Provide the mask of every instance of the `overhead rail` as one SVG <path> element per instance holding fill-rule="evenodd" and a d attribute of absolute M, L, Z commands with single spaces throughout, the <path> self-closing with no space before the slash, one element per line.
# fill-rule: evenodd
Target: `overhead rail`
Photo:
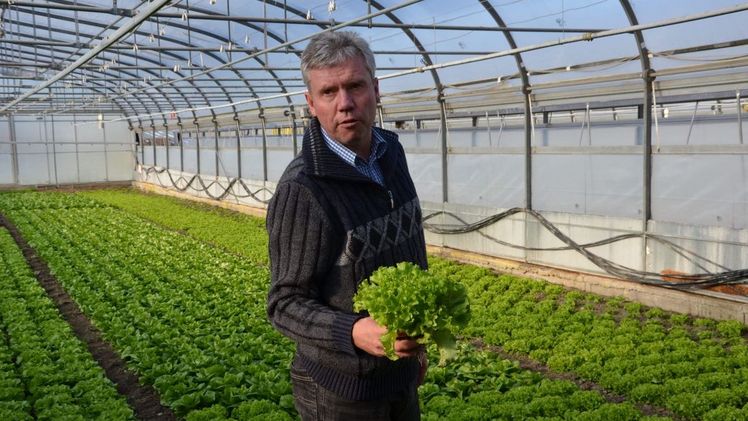
<path fill-rule="evenodd" d="M 423 0 L 408 0 L 391 7 L 379 10 L 357 18 L 338 24 L 322 30 L 316 33 L 305 36 L 270 47 L 264 49 L 235 60 L 197 72 L 191 75 L 167 81 L 151 86 L 128 91 L 128 94 L 120 94 L 109 98 L 111 99 L 146 91 L 179 82 L 188 80 L 220 70 L 227 69 L 234 65 L 260 56 L 266 53 L 286 48 L 303 41 L 310 39 L 320 33 L 329 32 L 344 28 L 353 23 L 359 22 L 384 14 L 421 2 Z M 243 102 L 233 102 L 228 104 L 222 104 L 221 108 L 232 107 Z M 54 110 L 58 113 L 68 111 L 70 107 L 59 110 Z M 76 104 L 75 108 L 85 107 L 88 104 Z M 214 108 L 203 107 L 201 110 L 210 110 Z M 153 113 L 153 115 L 162 115 L 167 113 Z M 274 96 L 271 98 L 282 98 L 285 96 Z M 298 95 L 298 93 L 291 93 L 288 95 Z"/>
<path fill-rule="evenodd" d="M 382 23 L 372 22 L 362 23 L 358 22 L 348 25 L 353 27 L 399 29 L 446 30 L 461 31 L 500 32 L 531 32 L 554 33 L 578 33 L 597 32 L 603 30 L 599 28 L 576 28 L 566 27 L 560 28 L 538 27 L 505 27 L 470 25 L 417 24 L 413 23 Z M 290 24 L 295 25 L 328 26 L 337 25 L 334 20 L 309 19 L 270 18 L 266 17 L 233 15 L 229 16 L 200 13 L 183 13 L 158 12 L 152 16 L 156 18 L 170 18 L 184 20 L 203 20 L 237 22 L 271 23 Z M 39 9 L 43 8 L 118 15 L 128 17 L 136 15 L 132 9 L 102 7 L 78 5 L 68 5 L 45 2 L 1 0 L 0 3 L 11 3 L 15 7 L 27 7 Z"/>
<path fill-rule="evenodd" d="M 197 86 L 185 87 L 178 86 L 175 82 L 193 80 L 204 80 L 197 78 L 214 70 L 212 69 L 226 70 L 237 72 L 243 72 L 260 71 L 264 72 L 277 71 L 293 71 L 298 72 L 298 66 L 284 66 L 280 63 L 266 66 L 236 66 L 232 65 L 233 61 L 228 61 L 220 66 L 209 68 L 206 66 L 198 66 L 193 62 L 191 66 L 182 68 L 182 73 L 187 77 L 175 79 L 169 76 L 174 67 L 173 65 L 168 65 L 170 58 L 166 57 L 162 65 L 152 65 L 148 63 L 133 64 L 125 60 L 110 64 L 104 70 L 103 75 L 93 79 L 92 75 L 84 76 L 84 78 L 92 81 L 97 80 L 105 81 L 99 89 L 109 92 L 103 98 L 104 101 L 113 101 L 123 107 L 123 111 L 127 114 L 127 108 L 124 103 L 124 97 L 138 97 L 140 92 L 145 92 L 145 95 L 158 95 L 162 86 L 167 85 L 175 86 L 173 89 L 195 91 L 193 90 L 202 88 Z M 745 4 L 732 7 L 699 14 L 691 15 L 681 18 L 659 21 L 653 24 L 608 30 L 603 30 L 599 32 L 590 34 L 586 34 L 579 36 L 582 38 L 589 35 L 588 39 L 590 40 L 604 36 L 617 35 L 608 31 L 629 31 L 634 34 L 637 31 L 632 28 L 638 28 L 639 31 L 661 26 L 665 26 L 685 22 L 691 20 L 700 19 L 741 11 L 747 8 Z M 446 56 L 452 54 L 476 54 L 476 57 L 470 57 L 466 59 L 467 61 L 474 60 L 488 60 L 495 57 L 497 53 L 508 56 L 522 53 L 526 50 L 519 50 L 526 47 L 520 47 L 520 49 L 514 49 L 497 52 L 488 52 L 474 51 L 456 51 L 453 49 L 449 51 L 438 51 L 438 48 L 432 48 L 416 51 L 411 48 L 409 51 L 396 51 L 400 54 L 421 55 L 437 54 Z M 659 52 L 650 52 L 651 56 L 667 59 L 669 55 L 687 54 L 694 52 L 707 51 L 711 49 L 739 47 L 746 45 L 746 40 L 737 39 L 718 43 L 700 46 L 690 46 Z M 443 63 L 436 64 L 437 67 L 425 66 L 415 66 L 411 67 L 394 65 L 390 66 L 378 66 L 378 70 L 385 72 L 393 72 L 379 77 L 383 79 L 394 77 L 401 73 L 410 74 L 420 73 L 426 71 L 454 66 L 458 66 L 466 61 L 456 60 Z M 615 58 L 613 59 L 599 60 L 599 62 L 579 63 L 573 63 L 563 68 L 544 69 L 538 70 L 528 69 L 528 75 L 534 76 L 556 72 L 587 69 L 597 66 L 603 66 L 607 63 L 614 64 L 621 61 Z M 148 86 L 131 86 L 135 84 L 115 86 L 112 82 L 117 83 L 117 81 L 124 82 L 126 79 L 133 82 L 139 79 L 123 74 L 117 73 L 126 70 L 139 70 L 143 71 L 148 70 L 154 72 L 148 79 Z M 705 70 L 723 69 L 725 65 L 729 68 L 744 67 L 744 60 L 740 57 L 735 57 L 732 61 L 715 60 L 705 63 L 694 64 Z M 226 9 L 213 15 L 207 8 L 203 10 L 196 9 L 184 8 L 184 5 L 180 5 L 178 9 L 184 9 L 183 13 L 178 15 L 181 17 L 185 14 L 188 16 L 187 23 L 189 23 L 189 16 L 194 15 L 202 15 L 211 16 L 211 20 L 219 21 L 221 17 L 226 17 Z M 679 66 L 675 67 L 661 68 L 656 74 L 653 69 L 651 74 L 654 76 L 660 76 L 678 74 L 688 71 L 698 72 L 699 67 L 692 67 L 690 71 L 685 67 Z M 81 105 L 77 100 L 75 104 L 66 104 L 59 101 L 55 101 L 44 106 L 53 107 L 42 111 L 56 111 L 65 112 L 70 111 Z M 241 52 L 242 50 L 255 51 L 257 57 L 265 54 L 272 53 L 293 52 L 298 54 L 298 50 L 290 47 L 285 47 L 285 49 L 276 49 L 271 52 L 269 48 L 261 50 L 235 47 L 234 52 Z M 532 84 L 534 92 L 540 87 L 555 87 L 568 86 L 572 84 L 568 78 L 563 80 L 552 82 L 536 82 Z M 460 92 L 449 92 L 448 89 L 464 84 L 468 85 L 468 82 L 458 82 L 454 83 L 448 83 L 443 86 L 445 90 L 443 98 L 455 98 L 459 96 Z M 209 103 L 203 103 L 195 102 L 194 105 L 202 107 L 204 105 L 230 107 L 238 101 L 227 100 L 225 104 L 218 104 L 212 96 Z M 202 49 L 209 52 L 213 47 L 198 46 L 200 47 L 186 46 L 182 46 L 183 44 L 172 49 L 175 51 L 198 51 Z M 572 37 L 549 43 L 550 45 L 540 45 L 536 44 L 534 49 L 543 48 L 573 42 L 579 42 Z M 107 50 L 114 54 L 126 56 L 126 46 L 120 44 L 110 46 Z M 96 98 L 91 97 L 92 100 L 82 104 L 84 107 L 89 109 L 99 107 L 103 105 L 98 94 Z M 25 4 L 28 7 L 34 7 L 39 6 L 42 8 L 48 3 L 34 2 L 22 2 L 14 1 L 12 3 L 14 8 L 18 8 Z M 598 82 L 593 81 L 587 78 L 579 78 L 573 80 L 584 82 L 588 80 L 593 83 L 603 82 L 607 77 L 610 82 L 617 77 L 614 75 L 606 75 L 604 76 L 598 76 Z M 59 61 L 61 57 L 51 59 L 52 63 L 48 64 L 42 64 L 28 63 L 29 67 L 45 68 L 46 67 L 56 68 L 55 63 Z M 521 72 L 517 71 L 499 75 L 502 81 L 516 79 L 519 77 Z M 24 104 L 15 104 L 15 110 L 19 110 L 23 109 L 32 112 L 39 109 L 39 104 L 32 106 L 24 106 Z M 434 24 L 418 24 L 425 27 L 421 29 L 432 29 L 437 30 L 440 26 L 445 28 L 450 26 L 457 27 L 461 25 L 441 25 L 436 23 Z M 274 94 L 274 92 L 265 90 L 265 87 L 257 92 L 259 101 L 252 101 L 259 104 L 265 98 L 266 94 Z M 69 1 L 58 3 L 51 3 L 51 5 L 70 6 L 69 9 L 74 10 L 75 6 L 88 7 Z M 294 20 L 303 20 L 309 24 L 316 24 L 320 26 L 329 21 L 313 19 L 309 21 L 304 20 L 302 15 L 302 19 L 285 19 L 289 21 Z M 166 53 L 167 47 L 153 47 L 140 44 L 140 46 L 144 51 L 152 47 L 154 52 L 161 52 Z M 347 25 L 349 26 L 364 25 L 369 26 L 369 23 L 373 23 L 370 17 L 363 17 L 358 23 Z M 79 69 L 94 70 L 102 66 L 89 63 L 79 67 Z M 55 85 L 55 88 L 63 86 L 60 83 L 72 84 L 74 89 L 79 77 L 74 80 L 64 80 Z M 6 68 L 22 67 L 21 64 L 9 62 L 5 60 L 2 67 Z M 153 108 L 149 111 L 158 111 L 162 114 L 175 112 L 173 110 L 168 110 L 169 106 L 166 106 L 160 110 Z M 285 3 L 268 1 L 267 4 L 277 7 L 282 8 L 286 7 Z M 222 85 L 221 81 L 232 80 L 222 76 L 222 78 L 212 78 L 211 82 Z M 151 17 L 151 22 L 155 17 L 167 18 L 164 12 L 156 12 Z M 565 32 L 571 32 L 575 29 L 565 27 L 561 28 L 549 28 L 554 30 Z M 89 33 L 85 34 L 81 33 L 81 39 L 85 41 L 88 37 L 94 37 L 94 33 Z M 243 100 L 247 98 L 236 95 L 232 92 L 230 97 L 236 100 Z M 298 11 L 288 7 L 288 12 L 287 16 L 296 15 Z M 298 96 L 298 92 L 277 92 L 281 94 L 288 93 L 287 98 L 293 96 Z M 97 8 L 111 14 L 112 9 L 105 6 Z M 507 33 L 513 31 L 517 31 L 520 27 L 506 27 Z M 396 26 L 413 27 L 409 24 L 401 23 L 395 23 Z M 276 81 L 281 80 L 286 81 L 288 78 L 279 76 L 272 80 Z M 23 79 L 18 75 L 12 75 L 7 79 Z M 489 78 L 485 81 L 497 83 L 495 78 Z M 9 3 L 8 0 L 0 0 L 0 5 Z M 639 58 L 637 57 L 627 57 L 626 61 Z M 241 74 L 239 77 L 244 81 L 246 74 Z M 685 60 L 688 58 L 673 57 L 673 59 Z M 28 40 L 20 40 L 20 44 L 26 44 Z M 285 87 L 293 89 L 296 86 L 292 84 Z M 229 19 L 226 21 L 240 23 L 237 20 Z M 59 42 L 50 37 L 50 43 Z M 259 20 L 270 19 L 265 15 Z M 65 51 L 65 49 L 59 49 L 55 48 L 54 51 Z M 379 53 L 384 54 L 389 52 L 384 50 Z M 59 90 L 56 98 L 61 98 Z M 161 22 L 168 25 L 174 22 Z M 430 89 L 439 89 L 439 85 Z M 541 30 L 544 28 L 528 28 L 533 29 Z M 380 14 L 385 12 L 381 11 L 374 12 Z M 45 42 L 42 41 L 36 45 L 41 45 Z M 250 82 L 250 78 L 246 78 L 246 82 Z M 31 51 L 30 48 L 21 51 Z M 29 79 L 39 80 L 38 77 Z M 24 101 L 28 103 L 29 97 Z M 498 24 L 497 27 L 505 28 Z M 11 43 L 17 41 L 11 39 Z M 176 62 L 181 58 L 175 58 Z M 632 72 L 632 78 L 636 76 Z M 23 73 L 29 73 L 30 76 L 31 71 Z M 12 88 L 8 84 L 7 88 Z M 189 59 L 186 56 L 184 60 Z M 33 100 L 38 97 L 32 97 Z M 229 99 L 224 97 L 224 100 Z"/>
<path fill-rule="evenodd" d="M 678 24 L 740 12 L 748 10 L 748 4 L 742 4 L 713 11 L 695 14 L 677 18 L 672 18 L 645 24 L 634 25 L 616 29 L 605 30 L 595 33 L 587 33 L 579 36 L 575 36 L 497 52 L 481 56 L 426 66 L 419 66 L 406 71 L 391 74 L 378 78 L 381 79 L 393 78 L 422 72 L 434 69 L 438 69 L 483 61 L 515 54 L 537 50 L 555 46 L 585 41 L 592 41 L 595 39 L 602 38 Z"/>
<path fill-rule="evenodd" d="M 0 109 L 0 113 L 7 110 L 38 92 L 52 85 L 95 57 L 110 46 L 117 42 L 136 28 L 153 14 L 168 4 L 172 0 L 154 0 L 145 9 L 138 13 L 130 20 L 112 34 L 104 39 L 103 42 L 96 46 L 77 60 L 48 80 L 38 85 L 7 104 Z"/>
<path fill-rule="evenodd" d="M 388 74 L 376 77 L 382 80 L 423 72 L 430 70 L 450 67 L 507 56 L 519 53 L 537 50 L 554 46 L 574 43 L 639 31 L 699 20 L 729 14 L 741 12 L 748 10 L 748 3 L 712 11 L 656 21 L 646 24 L 633 25 L 580 36 L 575 36 L 492 53 L 486 55 L 425 66 L 419 66 L 403 71 Z M 142 118 L 147 118 L 175 112 L 179 114 L 185 112 L 219 109 L 266 100 L 303 95 L 305 91 L 301 90 L 277 95 L 273 95 L 228 103 L 190 109 L 183 109 L 166 112 L 156 112 L 138 116 Z M 154 87 L 163 86 L 175 82 L 188 79 L 223 68 L 221 65 L 216 68 L 207 70 L 193 76 L 165 82 Z M 308 39 L 314 34 L 306 37 L 269 48 L 274 50 Z M 131 120 L 137 116 L 129 116 L 109 121 Z M 326 29 L 325 31 L 335 30 L 347 24 L 343 23 L 338 26 Z M 149 87 L 129 92 L 134 93 L 153 88 Z M 369 15 L 352 20 L 359 21 L 367 19 Z M 254 55 L 263 55 L 266 50 L 261 50 Z M 385 10 L 380 10 L 375 14 L 381 14 Z M 394 7 L 405 7 L 402 4 Z M 57 112 L 63 112 L 69 109 L 64 109 Z M 667 72 L 667 69 L 660 72 Z"/>

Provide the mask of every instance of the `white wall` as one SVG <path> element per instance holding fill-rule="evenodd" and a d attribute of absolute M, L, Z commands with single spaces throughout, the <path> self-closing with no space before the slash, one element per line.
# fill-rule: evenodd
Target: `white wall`
<path fill-rule="evenodd" d="M 652 189 L 653 220 L 649 221 L 648 232 L 659 235 L 705 258 L 731 269 L 748 267 L 748 145 L 739 145 L 737 125 L 729 121 L 696 121 L 688 137 L 689 122 L 669 120 L 659 122 L 659 135 L 654 139 Z M 624 234 L 641 233 L 643 208 L 643 154 L 641 122 L 636 121 L 593 124 L 590 130 L 577 124 L 554 124 L 537 128 L 533 137 L 532 168 L 533 208 L 539 211 L 562 232 L 581 245 Z M 449 129 L 447 139 L 448 203 L 442 203 L 442 164 L 440 131 L 434 129 L 399 131 L 409 167 L 426 215 L 443 210 L 452 212 L 467 222 L 473 222 L 513 207 L 525 207 L 524 130 L 519 128 L 492 129 L 490 138 L 485 128 Z M 601 273 L 601 269 L 576 251 L 526 251 L 500 244 L 491 238 L 521 246 L 539 248 L 558 247 L 563 245 L 553 234 L 532 217 L 518 214 L 477 232 L 459 235 L 438 235 L 427 233 L 429 243 L 551 266 Z M 672 269 L 690 273 L 704 271 L 694 261 L 674 252 L 670 246 L 651 238 L 646 245 L 639 237 L 592 248 L 595 254 L 624 266 L 656 272 Z M 263 181 L 261 137 L 242 137 L 242 177 L 255 191 L 272 187 L 293 155 L 290 139 L 268 137 L 268 182 Z M 209 194 L 217 197 L 237 173 L 236 139 L 220 139 L 221 177 L 215 178 L 215 142 L 207 134 L 201 141 L 201 172 L 207 184 L 213 183 Z M 179 147 L 172 147 L 171 164 L 173 179 L 189 179 L 197 169 L 195 144 L 185 137 L 184 154 L 185 173 L 179 173 Z M 141 173 L 139 180 L 174 189 L 166 173 Z M 235 185 L 227 200 L 248 203 L 253 200 L 238 198 L 246 193 Z M 165 151 L 160 150 L 157 157 L 159 167 L 165 165 Z M 200 197 L 208 194 L 189 187 L 185 192 Z M 702 266 L 715 273 L 720 268 L 702 261 Z M 152 157 L 152 147 L 146 146 L 146 164 Z M 441 222 L 453 224 L 458 222 L 445 217 Z"/>
<path fill-rule="evenodd" d="M 135 163 L 133 156 L 133 137 L 126 122 L 116 122 L 106 123 L 104 129 L 99 128 L 97 115 L 79 115 L 50 116 L 14 115 L 10 120 L 6 117 L 0 120 L 0 184 L 35 185 L 49 185 L 132 180 Z M 13 171 L 11 137 L 9 121 L 14 125 L 18 167 L 16 181 Z"/>

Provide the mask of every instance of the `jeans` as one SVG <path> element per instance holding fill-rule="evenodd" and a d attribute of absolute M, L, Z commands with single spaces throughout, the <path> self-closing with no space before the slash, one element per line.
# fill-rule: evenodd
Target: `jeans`
<path fill-rule="evenodd" d="M 291 379 L 295 406 L 303 421 L 420 421 L 420 410 L 416 385 L 391 398 L 374 401 L 353 401 L 345 399 L 330 391 L 318 385 L 306 372 L 303 368 L 297 367 L 295 363 L 291 370 Z"/>

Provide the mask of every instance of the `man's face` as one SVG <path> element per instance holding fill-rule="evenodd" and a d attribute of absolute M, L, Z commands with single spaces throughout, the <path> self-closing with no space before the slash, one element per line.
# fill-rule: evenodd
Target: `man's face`
<path fill-rule="evenodd" d="M 329 135 L 360 155 L 368 153 L 371 134 L 371 128 L 375 118 L 378 95 L 378 82 L 372 78 L 366 68 L 364 59 L 357 56 L 337 65 L 323 68 L 308 70 L 309 89 L 305 96 L 311 111 L 319 120 L 321 125 Z"/>

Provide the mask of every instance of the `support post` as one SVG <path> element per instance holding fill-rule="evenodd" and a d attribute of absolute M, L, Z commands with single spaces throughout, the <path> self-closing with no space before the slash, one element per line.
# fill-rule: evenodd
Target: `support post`
<path fill-rule="evenodd" d="M 266 121 L 263 111 L 259 116 L 261 122 L 262 136 L 262 151 L 263 173 L 263 181 L 266 182 L 268 181 L 267 161 L 267 144 L 266 125 Z"/>
<path fill-rule="evenodd" d="M 152 142 L 153 162 L 154 169 L 157 165 L 157 161 L 156 140 L 156 127 L 154 122 L 151 123 L 152 133 Z"/>
<path fill-rule="evenodd" d="M 13 184 L 19 184 L 19 170 L 18 155 L 15 125 L 14 114 L 9 112 L 8 119 L 10 140 L 11 152 L 11 161 L 13 180 Z"/>
<path fill-rule="evenodd" d="M 215 152 L 215 175 L 217 179 L 219 176 L 219 133 L 218 124 L 216 120 L 214 118 L 213 122 L 214 126 Z"/>
<path fill-rule="evenodd" d="M 744 144 L 743 132 L 742 123 L 742 111 L 741 98 L 740 91 L 736 91 L 737 114 L 738 128 L 739 141 L 741 145 Z"/>
<path fill-rule="evenodd" d="M 297 125 L 296 120 L 296 116 L 295 112 L 291 112 L 291 117 L 292 135 L 293 151 L 294 157 L 298 154 Z"/>
<path fill-rule="evenodd" d="M 241 146 L 241 142 L 240 123 L 239 119 L 236 114 L 234 117 L 236 128 L 236 132 L 237 154 L 237 176 L 240 180 L 242 177 L 242 167 Z"/>
<path fill-rule="evenodd" d="M 52 182 L 52 169 L 50 163 L 49 141 L 48 128 L 46 122 L 46 115 L 42 115 L 41 119 L 43 126 L 43 132 L 45 148 L 45 152 L 47 165 L 48 179 L 48 185 L 54 184 Z"/>
<path fill-rule="evenodd" d="M 109 176 L 108 161 L 108 148 L 107 141 L 106 130 L 103 126 L 101 130 L 102 131 L 103 147 L 104 157 L 105 177 L 105 181 L 108 182 L 110 178 Z"/>
<path fill-rule="evenodd" d="M 197 164 L 196 173 L 199 175 L 201 172 L 200 151 L 200 129 L 199 125 L 197 121 L 195 121 L 196 135 L 195 134 L 196 146 L 196 166 Z"/>
<path fill-rule="evenodd" d="M 445 101 L 440 91 L 438 100 L 440 105 L 441 143 L 442 185 L 442 195 L 443 203 L 448 203 L 448 154 L 447 121 Z"/>
<path fill-rule="evenodd" d="M 183 127 L 181 121 L 179 121 L 178 124 L 179 129 L 177 133 L 177 137 L 180 154 L 180 172 L 184 172 L 184 154 L 183 141 L 184 137 L 183 132 Z"/>
<path fill-rule="evenodd" d="M 642 249 L 642 270 L 647 271 L 648 256 L 648 240 L 647 236 L 648 228 L 648 222 L 652 217 L 652 207 L 651 203 L 652 197 L 652 108 L 653 100 L 654 78 L 647 73 L 644 79 L 644 103 L 642 108 L 643 124 L 643 171 L 642 235 L 643 240 Z"/>
<path fill-rule="evenodd" d="M 525 147 L 524 155 L 525 161 L 525 208 L 529 210 L 533 209 L 532 200 L 533 189 L 532 188 L 532 125 L 532 106 L 531 101 L 530 92 L 526 87 L 523 88 L 525 107 L 524 113 Z"/>
<path fill-rule="evenodd" d="M 58 173 L 57 163 L 56 156 L 56 139 L 55 132 L 54 115 L 50 115 L 52 127 L 51 129 L 52 135 L 53 157 L 54 178 L 56 186 L 59 186 Z M 45 128 L 46 126 L 46 117 L 45 119 Z"/>
<path fill-rule="evenodd" d="M 165 150 L 166 166 L 166 170 L 169 171 L 170 169 L 170 156 L 169 151 L 170 147 L 169 134 L 169 128 L 167 123 L 166 125 L 166 121 L 163 126 L 164 127 L 165 139 Z"/>
<path fill-rule="evenodd" d="M 78 141 L 78 130 L 77 123 L 76 114 L 73 114 L 73 125 L 74 131 L 73 129 L 74 136 L 76 164 L 76 179 L 77 183 L 80 183 L 80 159 Z"/>
<path fill-rule="evenodd" d="M 145 131 L 141 123 L 139 126 L 140 132 L 140 142 L 141 162 L 141 167 L 145 166 Z"/>

